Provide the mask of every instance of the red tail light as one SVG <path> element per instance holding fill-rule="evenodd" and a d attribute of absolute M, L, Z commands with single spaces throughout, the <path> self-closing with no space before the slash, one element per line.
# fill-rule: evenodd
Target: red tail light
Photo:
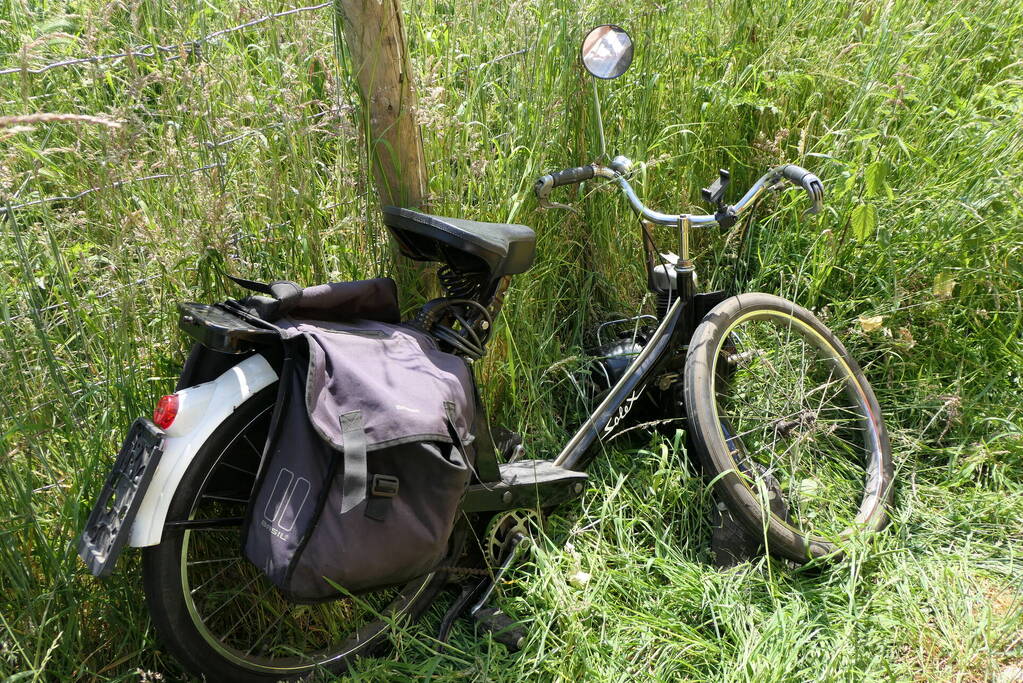
<path fill-rule="evenodd" d="M 168 429 L 174 421 L 177 415 L 179 406 L 179 397 L 175 394 L 163 396 L 158 402 L 154 410 L 153 417 L 153 422 L 159 427 L 164 430 Z"/>

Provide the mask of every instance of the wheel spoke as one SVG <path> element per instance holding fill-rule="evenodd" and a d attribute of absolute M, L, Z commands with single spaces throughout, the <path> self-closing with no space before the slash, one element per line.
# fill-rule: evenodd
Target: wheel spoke
<path fill-rule="evenodd" d="M 753 494 L 759 501 L 759 481 L 777 481 L 795 524 L 826 534 L 838 534 L 856 515 L 861 501 L 869 456 L 870 435 L 863 430 L 866 409 L 849 384 L 856 381 L 839 359 L 839 352 L 791 315 L 776 312 L 746 319 L 739 327 L 727 328 L 733 342 L 722 362 L 724 370 L 714 371 L 715 384 L 723 371 L 727 379 L 711 392 L 718 404 L 718 419 L 729 424 L 725 437 L 733 457 L 750 478 Z"/>
<path fill-rule="evenodd" d="M 183 491 L 191 498 L 183 509 L 178 502 L 173 521 L 166 523 L 167 530 L 180 534 L 180 553 L 173 564 L 181 569 L 180 583 L 175 586 L 186 606 L 184 612 L 193 623 L 188 625 L 218 656 L 246 671 L 287 674 L 307 672 L 330 661 L 359 652 L 389 627 L 393 620 L 427 597 L 428 578 L 401 588 L 387 588 L 360 596 L 358 604 L 346 599 L 314 605 L 298 605 L 287 600 L 262 572 L 241 554 L 240 527 L 255 473 L 246 467 L 261 450 L 257 447 L 265 438 L 272 405 L 267 405 L 235 434 L 225 437 L 215 453 L 198 456 L 208 467 L 193 490 Z M 183 642 L 165 632 L 161 635 Z"/>
<path fill-rule="evenodd" d="M 216 530 L 221 530 L 225 528 L 240 527 L 244 521 L 242 517 L 224 517 L 220 518 L 200 519 L 178 520 L 165 523 L 165 527 L 176 529 L 187 529 L 191 531 Z"/>
<path fill-rule="evenodd" d="M 256 472 L 248 470 L 233 464 L 225 462 L 221 465 L 228 468 L 242 473 L 249 476 L 254 480 L 256 476 Z"/>
<path fill-rule="evenodd" d="M 262 632 L 250 648 L 246 651 L 245 655 L 251 655 L 256 650 L 271 633 L 279 629 L 284 620 L 290 616 L 295 607 L 294 603 L 290 603 L 272 623 L 269 627 Z"/>
<path fill-rule="evenodd" d="M 191 590 L 190 593 L 194 595 L 210 584 L 230 569 L 235 564 L 239 562 L 242 558 L 240 556 L 235 558 L 231 564 L 221 569 L 217 572 L 209 579 L 199 586 Z"/>
<path fill-rule="evenodd" d="M 232 557 L 216 558 L 204 560 L 195 560 L 186 562 L 186 566 L 194 566 L 214 564 L 225 562 L 237 561 L 241 556 L 234 556 Z"/>
<path fill-rule="evenodd" d="M 249 500 L 240 498 L 213 494 L 205 494 L 201 497 L 206 500 L 243 504 L 247 504 Z"/>
<path fill-rule="evenodd" d="M 232 594 L 229 598 L 220 604 L 215 610 L 204 617 L 204 621 L 210 622 L 216 614 L 220 613 L 223 608 L 230 604 L 262 577 L 257 574 L 239 589 Z"/>

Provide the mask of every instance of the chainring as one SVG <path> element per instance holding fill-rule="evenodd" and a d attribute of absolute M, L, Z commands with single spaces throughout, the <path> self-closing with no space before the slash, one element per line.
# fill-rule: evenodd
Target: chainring
<path fill-rule="evenodd" d="M 509 545 L 509 541 L 515 534 L 520 533 L 528 537 L 535 537 L 536 533 L 543 529 L 544 520 L 541 513 L 533 509 L 527 508 L 516 508 L 495 515 L 488 524 L 484 537 L 484 558 L 490 566 L 499 566 L 504 559 Z"/>

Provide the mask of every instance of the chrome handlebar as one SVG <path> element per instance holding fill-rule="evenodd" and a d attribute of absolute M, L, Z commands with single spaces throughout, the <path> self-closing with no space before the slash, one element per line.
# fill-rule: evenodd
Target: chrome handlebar
<path fill-rule="evenodd" d="M 728 217 L 733 219 L 755 203 L 764 191 L 777 188 L 782 181 L 787 180 L 800 187 L 806 192 L 811 203 L 807 213 L 819 213 L 823 199 L 823 186 L 818 177 L 802 168 L 791 164 L 775 167 L 763 175 L 736 204 L 726 207 L 717 214 L 665 214 L 649 209 L 638 197 L 625 176 L 631 168 L 632 162 L 624 156 L 617 156 L 611 162 L 609 167 L 596 164 L 542 176 L 536 182 L 534 190 L 542 208 L 571 208 L 566 205 L 549 202 L 548 196 L 553 187 L 578 182 L 596 176 L 616 181 L 629 201 L 634 211 L 642 218 L 652 223 L 664 225 L 677 225 L 686 218 L 691 226 L 706 226 L 718 223 L 721 218 Z"/>

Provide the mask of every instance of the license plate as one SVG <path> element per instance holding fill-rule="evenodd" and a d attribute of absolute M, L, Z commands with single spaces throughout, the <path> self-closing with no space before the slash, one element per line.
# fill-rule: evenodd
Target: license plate
<path fill-rule="evenodd" d="M 139 418 L 132 426 L 91 512 L 86 526 L 79 540 L 78 549 L 79 555 L 85 562 L 91 574 L 98 577 L 105 577 L 112 573 L 119 555 L 129 537 L 133 521 L 163 452 L 164 432 L 148 419 Z"/>

